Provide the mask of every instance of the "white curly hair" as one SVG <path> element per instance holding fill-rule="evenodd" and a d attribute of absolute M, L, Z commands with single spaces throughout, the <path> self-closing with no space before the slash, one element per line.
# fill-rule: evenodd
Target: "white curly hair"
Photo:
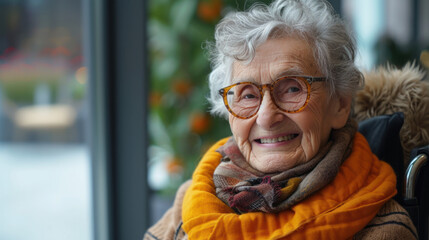
<path fill-rule="evenodd" d="M 300 38 L 309 43 L 313 48 L 314 57 L 322 73 L 328 80 L 328 87 L 331 96 L 354 96 L 355 92 L 363 86 L 363 78 L 362 74 L 355 65 L 356 47 L 355 40 L 343 21 L 334 12 L 330 4 L 323 0 L 276 0 L 269 5 L 257 4 L 246 11 L 229 12 L 216 27 L 215 34 L 215 42 L 207 44 L 207 49 L 210 56 L 212 71 L 209 75 L 209 81 L 210 95 L 208 99 L 211 105 L 210 111 L 214 115 L 218 115 L 226 118 L 228 113 L 218 92 L 222 88 L 230 85 L 233 63 L 238 60 L 249 64 L 254 57 L 256 48 L 269 39 L 286 37 L 291 36 Z"/>

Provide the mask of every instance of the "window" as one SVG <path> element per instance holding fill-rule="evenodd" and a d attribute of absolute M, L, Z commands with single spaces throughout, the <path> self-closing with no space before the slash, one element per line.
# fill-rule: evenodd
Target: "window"
<path fill-rule="evenodd" d="M 349 22 L 356 36 L 359 50 L 358 65 L 365 69 L 370 69 L 380 65 L 391 64 L 401 68 L 407 62 L 412 62 L 414 59 L 419 65 L 419 57 L 423 50 L 428 48 L 429 36 L 426 24 L 428 18 L 426 12 L 429 11 L 429 0 L 423 0 L 406 1 L 396 0 L 386 1 L 382 0 L 341 0 L 342 10 L 342 16 Z"/>
<path fill-rule="evenodd" d="M 88 136 L 87 69 L 84 63 L 84 57 L 82 35 L 82 1 L 55 0 L 21 1 L 4 0 L 0 2 L 0 213 L 0 239 L 92 239 L 91 181 Z"/>

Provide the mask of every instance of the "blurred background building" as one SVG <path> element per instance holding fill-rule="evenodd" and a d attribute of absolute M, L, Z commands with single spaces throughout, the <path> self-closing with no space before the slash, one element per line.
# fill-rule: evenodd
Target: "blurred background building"
<path fill-rule="evenodd" d="M 83 63 L 82 20 L 82 1 L 53 0 L 13 1 L 0 1 L 0 239 L 91 239 L 92 234 L 90 186 L 89 149 L 87 142 L 87 131 L 88 116 L 86 94 L 87 70 Z"/>
<path fill-rule="evenodd" d="M 203 0 L 110 1 L 26 0 L 1 0 L 0 5 L 0 239 L 121 239 L 130 227 L 137 235 L 142 235 L 146 226 L 156 221 L 170 204 L 178 185 L 191 177 L 192 172 L 205 150 L 219 139 L 231 135 L 226 120 L 209 116 L 206 98 L 208 93 L 207 78 L 210 67 L 204 47 L 207 41 L 213 40 L 214 27 L 221 17 L 233 9 L 246 9 L 254 3 L 271 1 Z M 429 46 L 429 0 L 331 0 L 333 7 L 349 24 L 356 36 L 359 49 L 358 65 L 363 69 L 371 69 L 388 63 L 401 68 L 409 60 L 421 65 L 420 57 Z M 139 208 L 146 204 L 150 204 L 150 208 Z"/>

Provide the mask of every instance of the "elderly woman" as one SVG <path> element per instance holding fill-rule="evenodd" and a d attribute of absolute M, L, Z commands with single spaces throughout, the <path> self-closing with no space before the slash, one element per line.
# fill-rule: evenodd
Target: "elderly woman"
<path fill-rule="evenodd" d="M 355 44 L 341 20 L 334 16 L 328 3 L 320 0 L 278 0 L 267 6 L 258 4 L 246 12 L 229 13 L 217 26 L 215 36 L 216 43 L 211 49 L 213 70 L 209 77 L 211 93 L 212 114 L 224 116 L 228 119 L 233 136 L 218 142 L 202 158 L 191 179 L 178 190 L 174 205 L 157 224 L 148 230 L 145 239 L 350 239 L 417 239 L 416 231 L 405 210 L 391 199 L 396 193 L 396 177 L 390 166 L 376 158 L 364 137 L 357 132 L 356 123 L 350 118 L 351 106 L 355 91 L 361 87 L 363 82 L 362 73 L 355 67 Z"/>

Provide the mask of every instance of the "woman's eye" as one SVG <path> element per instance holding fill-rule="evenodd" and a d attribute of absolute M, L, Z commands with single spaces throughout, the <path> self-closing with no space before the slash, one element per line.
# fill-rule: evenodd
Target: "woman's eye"
<path fill-rule="evenodd" d="M 296 87 L 291 87 L 287 89 L 287 93 L 293 93 L 301 91 L 300 90 L 300 88 Z"/>
<path fill-rule="evenodd" d="M 251 99 L 256 98 L 256 96 L 252 94 L 246 94 L 242 97 L 245 99 Z"/>

